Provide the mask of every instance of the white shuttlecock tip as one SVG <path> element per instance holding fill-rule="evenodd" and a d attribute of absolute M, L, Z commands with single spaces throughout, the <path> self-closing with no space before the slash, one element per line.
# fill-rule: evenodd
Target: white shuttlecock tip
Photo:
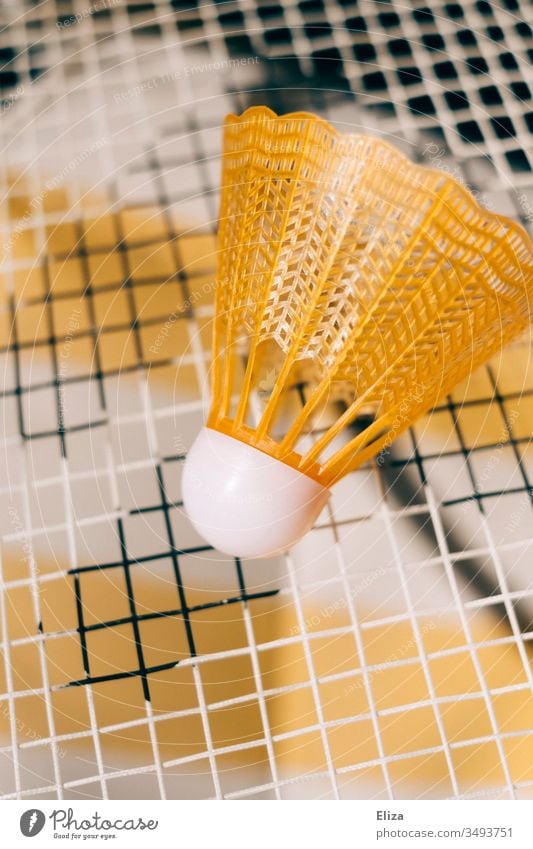
<path fill-rule="evenodd" d="M 267 557 L 285 551 L 296 542 L 311 528 L 327 501 L 329 491 L 313 479 L 271 456 L 236 439 L 204 426 L 197 437 L 187 456 L 182 483 L 184 507 L 192 523 L 201 536 L 219 551 L 242 558 L 254 558 Z"/>

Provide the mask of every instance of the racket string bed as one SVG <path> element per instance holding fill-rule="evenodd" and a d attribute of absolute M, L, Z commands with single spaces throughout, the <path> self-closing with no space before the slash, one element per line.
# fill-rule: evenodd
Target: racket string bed
<path fill-rule="evenodd" d="M 524 575 L 531 548 L 531 380 L 528 339 L 518 343 L 410 430 L 381 461 L 353 473 L 335 495 L 306 543 L 263 567 L 216 555 L 193 535 L 181 512 L 180 472 L 207 398 L 214 270 L 221 116 L 262 102 L 281 112 L 297 109 L 318 111 L 342 129 L 388 136 L 410 156 L 460 177 L 489 205 L 530 227 L 533 203 L 530 91 L 525 70 L 533 45 L 525 20 L 529 7 L 468 2 L 431 8 L 367 2 L 267 6 L 246 0 L 233 4 L 107 4 L 98 13 L 79 0 L 72 4 L 47 2 L 6 20 L 1 42 L 8 52 L 3 70 L 2 191 L 10 216 L 3 215 L 3 421 L 0 741 L 4 798 L 211 797 L 238 798 L 455 796 L 531 797 L 531 729 L 522 718 L 531 709 L 531 584 Z M 482 571 L 491 581 L 480 586 L 472 577 Z M 367 545 L 368 563 L 356 556 Z"/>

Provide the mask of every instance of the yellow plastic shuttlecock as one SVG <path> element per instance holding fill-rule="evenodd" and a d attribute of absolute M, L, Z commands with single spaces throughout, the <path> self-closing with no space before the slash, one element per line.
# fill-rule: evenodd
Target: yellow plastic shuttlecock
<path fill-rule="evenodd" d="M 183 476 L 184 505 L 195 527 L 215 548 L 236 556 L 259 557 L 285 550 L 311 527 L 326 502 L 330 487 L 341 477 L 387 447 L 398 434 L 529 323 L 533 293 L 533 252 L 530 239 L 518 224 L 482 209 L 467 189 L 445 173 L 414 164 L 381 139 L 339 133 L 325 121 L 306 112 L 278 116 L 265 107 L 253 107 L 240 116 L 229 115 L 225 122 L 210 417 L 189 452 Z M 335 419 L 324 422 L 324 406 L 334 394 L 345 397 L 346 409 Z M 297 389 L 300 403 L 292 403 Z"/>

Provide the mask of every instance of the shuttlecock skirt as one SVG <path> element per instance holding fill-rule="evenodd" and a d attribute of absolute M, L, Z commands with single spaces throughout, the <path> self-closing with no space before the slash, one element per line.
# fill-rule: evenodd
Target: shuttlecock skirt
<path fill-rule="evenodd" d="M 533 297 L 533 246 L 526 232 L 516 223 L 481 208 L 467 189 L 444 172 L 414 164 L 381 139 L 341 133 L 317 116 L 301 113 L 278 116 L 266 108 L 254 107 L 240 116 L 228 116 L 225 122 L 216 292 L 213 328 L 212 396 L 207 422 L 192 451 L 185 470 L 185 505 L 198 531 L 220 550 L 244 557 L 255 557 L 285 549 L 305 533 L 325 502 L 328 492 L 341 478 L 389 448 L 391 442 L 531 323 Z M 338 416 L 327 416 L 327 407 L 338 403 Z"/>

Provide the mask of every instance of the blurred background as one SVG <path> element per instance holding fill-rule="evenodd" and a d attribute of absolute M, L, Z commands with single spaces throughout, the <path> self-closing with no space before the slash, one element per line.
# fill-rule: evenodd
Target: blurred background
<path fill-rule="evenodd" d="M 532 581 L 533 370 L 528 337 L 479 370 L 397 442 L 382 464 L 368 464 L 339 483 L 316 528 L 286 556 L 262 562 L 237 561 L 206 547 L 182 513 L 180 482 L 184 458 L 205 414 L 208 387 L 222 120 L 254 104 L 319 113 L 342 131 L 381 135 L 414 160 L 444 170 L 469 187 L 481 204 L 533 228 L 532 3 L 522 0 L 419 3 L 369 0 L 231 0 L 227 2 L 91 0 L 6 2 L 0 13 L 1 357 L 0 793 L 3 798 L 533 798 Z"/>

